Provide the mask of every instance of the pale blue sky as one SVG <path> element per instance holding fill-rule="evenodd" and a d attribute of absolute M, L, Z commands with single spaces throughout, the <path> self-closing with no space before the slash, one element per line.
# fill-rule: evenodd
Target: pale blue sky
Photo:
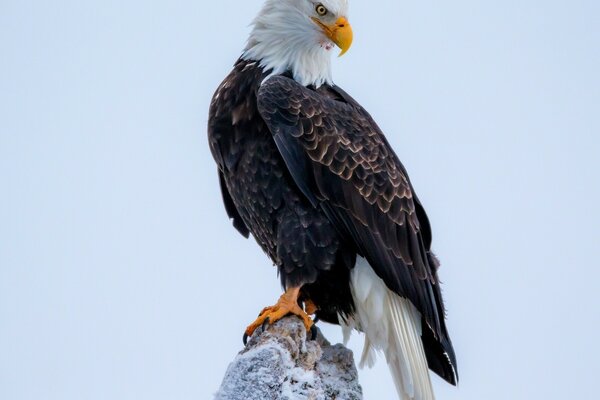
<path fill-rule="evenodd" d="M 221 204 L 214 164 L 208 149 L 205 130 L 209 100 L 243 47 L 249 23 L 262 1 L 52 1 L 0 0 L 0 398 L 8 400 L 155 399 L 208 399 L 217 388 L 229 362 L 241 347 L 242 331 L 260 309 L 276 300 L 280 291 L 275 270 L 253 241 L 242 239 L 229 224 Z M 356 43 L 346 57 L 335 61 L 335 80 L 373 113 L 406 166 L 434 225 L 434 247 L 443 262 L 441 274 L 461 376 L 459 390 L 434 379 L 439 399 L 590 399 L 595 397 L 599 354 L 596 335 L 600 324 L 599 286 L 600 202 L 600 3 L 596 0 L 418 1 L 350 1 Z M 384 362 L 360 374 L 366 399 L 392 399 L 395 391 Z M 333 342 L 342 339 L 337 327 L 323 328 Z M 362 345 L 356 335 L 350 344 L 355 351 Z"/>

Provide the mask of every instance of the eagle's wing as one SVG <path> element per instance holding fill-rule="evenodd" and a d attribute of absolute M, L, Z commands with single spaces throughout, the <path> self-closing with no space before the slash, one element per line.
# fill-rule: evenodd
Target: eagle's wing
<path fill-rule="evenodd" d="M 233 225 L 238 231 L 241 234 L 246 238 L 248 238 L 250 233 L 248 228 L 241 217 L 237 208 L 234 203 L 232 198 L 226 185 L 225 179 L 223 175 L 223 172 L 219 170 L 218 172 L 221 191 L 223 200 L 228 217 L 233 221 Z"/>
<path fill-rule="evenodd" d="M 301 191 L 316 207 L 320 207 L 348 241 L 355 244 L 359 253 L 367 259 L 377 274 L 391 290 L 411 301 L 421 314 L 438 341 L 447 341 L 444 313 L 434 257 L 429 251 L 431 236 L 426 216 L 415 197 L 405 170 L 378 127 L 365 110 L 340 90 L 338 94 L 347 101 L 338 101 L 306 88 L 286 77 L 276 76 L 263 83 L 258 93 L 258 107 L 272 134 L 290 172 Z"/>

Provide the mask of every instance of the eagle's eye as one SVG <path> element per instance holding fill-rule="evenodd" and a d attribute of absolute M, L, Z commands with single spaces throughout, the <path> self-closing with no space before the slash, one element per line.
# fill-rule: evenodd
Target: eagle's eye
<path fill-rule="evenodd" d="M 318 4 L 316 7 L 316 11 L 319 16 L 325 16 L 328 12 L 327 8 L 323 5 L 322 4 Z"/>

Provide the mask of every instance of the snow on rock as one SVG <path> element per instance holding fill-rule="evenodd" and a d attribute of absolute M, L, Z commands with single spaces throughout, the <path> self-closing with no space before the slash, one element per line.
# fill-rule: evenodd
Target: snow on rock
<path fill-rule="evenodd" d="M 245 349 L 241 351 L 228 368 L 221 386 L 214 399 L 217 400 L 362 400 L 362 393 L 352 352 L 340 344 L 331 346 L 320 332 L 316 341 L 307 340 L 307 334 L 301 320 L 293 315 L 279 321 L 261 333 L 259 328 L 250 339 Z"/>

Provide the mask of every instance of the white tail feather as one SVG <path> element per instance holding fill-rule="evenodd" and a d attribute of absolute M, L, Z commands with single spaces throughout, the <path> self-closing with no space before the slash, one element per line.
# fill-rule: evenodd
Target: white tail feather
<path fill-rule="evenodd" d="M 365 333 L 365 344 L 360 363 L 361 368 L 366 365 L 370 367 L 374 365 L 377 350 L 384 351 L 400 400 L 433 400 L 434 396 L 425 355 L 421 339 L 421 315 L 411 303 L 388 289 L 384 282 L 377 276 L 365 259 L 359 257 L 351 276 L 351 287 L 356 309 L 355 317 L 346 321 L 341 321 L 343 325 L 360 330 Z"/>

